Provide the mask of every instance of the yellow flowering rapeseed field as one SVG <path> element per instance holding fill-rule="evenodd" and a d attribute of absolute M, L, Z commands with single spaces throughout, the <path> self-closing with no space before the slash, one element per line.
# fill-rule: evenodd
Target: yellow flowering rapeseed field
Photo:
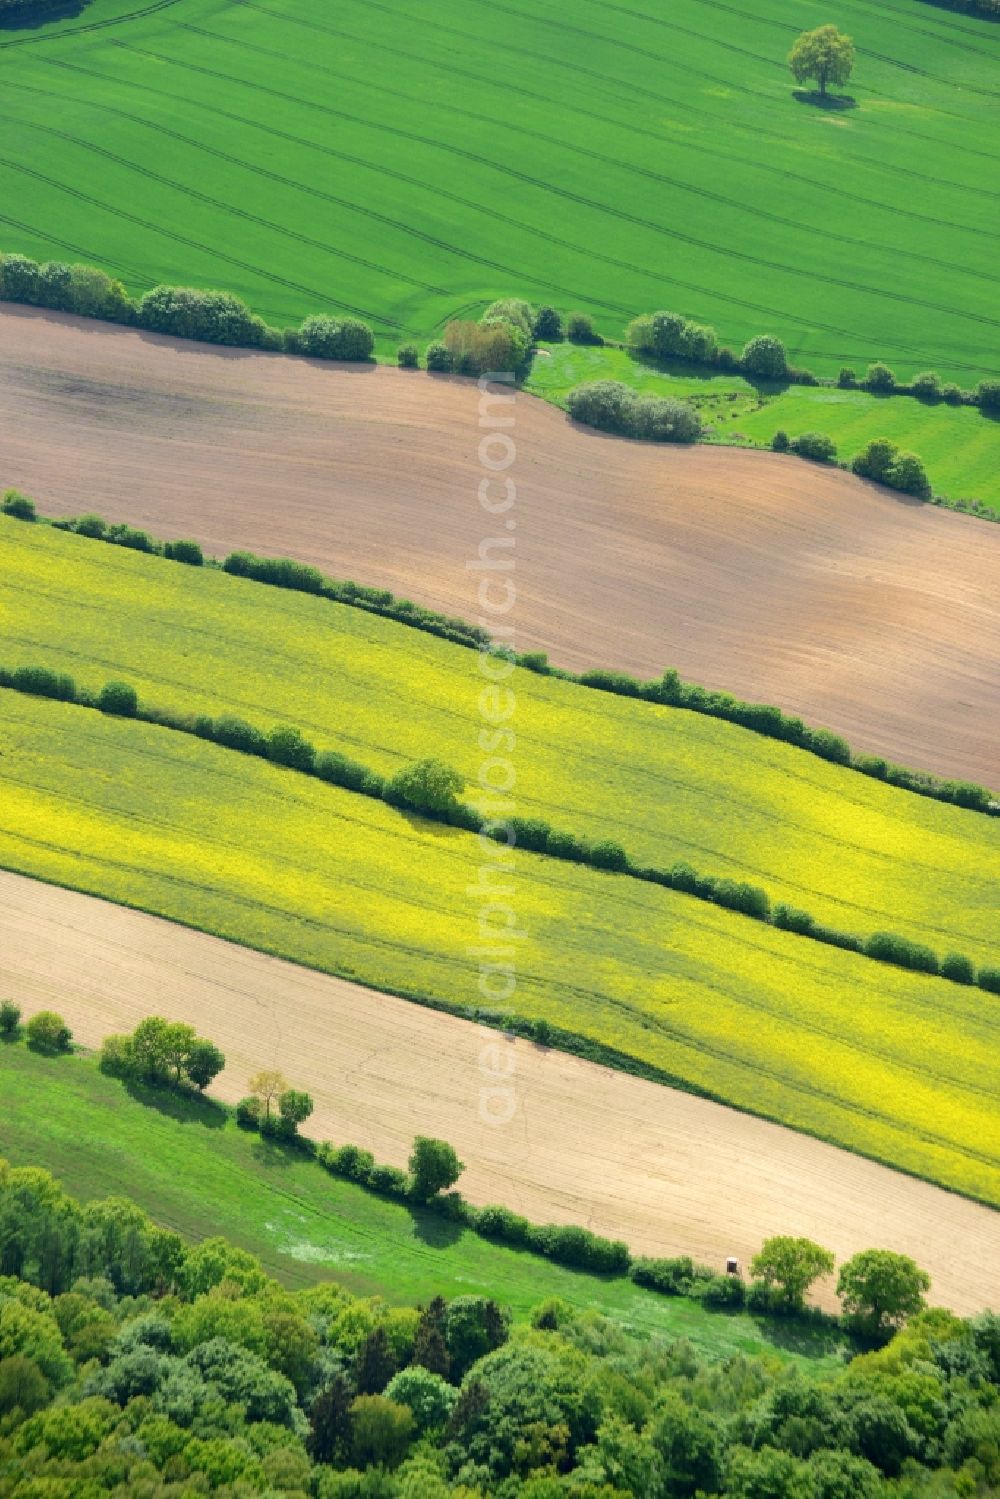
<path fill-rule="evenodd" d="M 687 1084 L 1000 1205 L 1000 1004 L 982 991 L 912 974 L 797 938 L 658 887 L 521 852 L 516 855 L 516 988 L 509 1002 L 513 1010 L 630 1055 Z M 202 741 L 47 700 L 2 691 L 0 708 L 0 865 L 143 908 L 337 974 L 465 1011 L 476 1009 L 480 898 L 472 893 L 483 857 L 477 838 Z M 330 721 L 337 713 L 338 682 L 330 676 Z M 211 632 L 210 618 L 190 625 Z"/>
<path fill-rule="evenodd" d="M 827 924 L 861 935 L 887 928 L 926 944 L 940 955 L 957 950 L 979 964 L 999 963 L 995 893 L 1000 881 L 1000 821 L 897 790 L 794 748 L 704 716 L 613 696 L 520 670 L 514 676 L 518 811 L 573 833 L 621 841 L 636 862 L 667 866 L 682 859 L 703 873 L 748 880 Z M 40 663 L 73 674 L 81 685 L 98 688 L 110 677 L 124 677 L 148 703 L 182 711 L 238 714 L 261 728 L 292 722 L 321 749 L 338 749 L 384 773 L 422 756 L 437 755 L 469 778 L 471 795 L 480 760 L 478 699 L 483 683 L 474 652 L 360 610 L 0 517 L 0 634 L 4 666 Z"/>

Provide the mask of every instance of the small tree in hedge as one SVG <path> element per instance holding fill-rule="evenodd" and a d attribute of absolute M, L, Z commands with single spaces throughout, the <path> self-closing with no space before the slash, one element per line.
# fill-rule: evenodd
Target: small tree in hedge
<path fill-rule="evenodd" d="M 4 515 L 30 522 L 37 519 L 35 503 L 27 496 L 15 489 L 11 488 L 3 492 L 1 508 Z"/>
<path fill-rule="evenodd" d="M 306 1092 L 287 1088 L 278 1098 L 279 1116 L 291 1133 L 296 1133 L 299 1125 L 311 1115 L 314 1109 L 313 1098 Z"/>
<path fill-rule="evenodd" d="M 911 394 L 921 399 L 931 401 L 940 399 L 942 395 L 942 383 L 940 377 L 936 372 L 926 371 L 915 375 L 910 386 Z"/>
<path fill-rule="evenodd" d="M 427 1203 L 436 1195 L 454 1185 L 464 1168 L 453 1147 L 445 1141 L 416 1135 L 408 1163 L 410 1175 L 411 1193 L 416 1200 Z"/>
<path fill-rule="evenodd" d="M 57 1013 L 50 1011 L 40 1011 L 29 1020 L 26 1027 L 27 1041 L 30 1048 L 43 1053 L 50 1054 L 70 1051 L 72 1034 L 69 1028 Z"/>
<path fill-rule="evenodd" d="M 101 711 L 112 715 L 130 717 L 135 715 L 138 705 L 137 693 L 133 687 L 123 682 L 113 681 L 105 684 L 98 697 L 98 706 Z"/>
<path fill-rule="evenodd" d="M 419 368 L 419 352 L 416 345 L 412 343 L 405 343 L 397 350 L 397 361 L 400 368 Z"/>
<path fill-rule="evenodd" d="M 980 409 L 993 413 L 1000 412 L 1000 379 L 987 379 L 979 382 L 975 389 L 974 398 Z"/>
<path fill-rule="evenodd" d="M 746 373 L 765 379 L 782 379 L 787 373 L 788 367 L 786 350 L 782 341 L 771 335 L 760 335 L 746 342 L 742 352 L 741 366 Z"/>
<path fill-rule="evenodd" d="M 791 450 L 798 455 L 816 462 L 831 463 L 836 461 L 837 449 L 833 440 L 825 434 L 816 432 L 807 432 L 794 439 L 790 444 Z"/>
<path fill-rule="evenodd" d="M 885 482 L 896 490 L 926 499 L 931 495 L 931 485 L 921 459 L 915 454 L 908 452 L 901 452 L 894 459 L 888 470 Z"/>
<path fill-rule="evenodd" d="M 886 438 L 877 438 L 869 441 L 861 452 L 855 456 L 851 465 L 853 472 L 857 475 L 880 482 L 885 482 L 886 476 L 897 454 L 897 446 Z"/>
<path fill-rule="evenodd" d="M 895 390 L 897 382 L 894 372 L 882 362 L 875 362 L 869 365 L 864 382 L 865 388 L 872 393 L 887 394 Z"/>
<path fill-rule="evenodd" d="M 20 1023 L 22 1011 L 13 1001 L 5 1000 L 0 1005 L 0 1036 L 6 1039 L 10 1039 L 16 1036 Z"/>
<path fill-rule="evenodd" d="M 436 340 L 429 344 L 425 352 L 425 367 L 430 372 L 444 373 L 452 371 L 452 356 L 444 341 Z"/>
<path fill-rule="evenodd" d="M 225 1066 L 225 1058 L 220 1049 L 207 1039 L 196 1037 L 188 1051 L 185 1066 L 186 1073 L 190 1081 L 202 1092 Z"/>
<path fill-rule="evenodd" d="M 446 813 L 457 805 L 457 796 L 464 786 L 464 780 L 459 773 L 439 760 L 428 758 L 405 766 L 390 779 L 386 789 L 386 799 L 396 805 L 407 807 L 420 812 L 436 814 Z"/>
<path fill-rule="evenodd" d="M 281 1071 L 264 1069 L 249 1078 L 248 1085 L 251 1096 L 258 1098 L 265 1118 L 270 1118 L 272 1109 L 282 1094 L 288 1091 L 289 1085 Z"/>
<path fill-rule="evenodd" d="M 278 726 L 270 732 L 267 738 L 267 758 L 277 764 L 305 772 L 312 771 L 315 759 L 315 749 L 302 735 L 299 730 L 292 726 Z"/>
<path fill-rule="evenodd" d="M 566 323 L 566 337 L 571 342 L 584 345 L 603 345 L 603 338 L 596 330 L 592 319 L 589 314 L 578 312 L 571 312 L 568 317 Z"/>
<path fill-rule="evenodd" d="M 557 341 L 563 338 L 563 324 L 561 316 L 556 309 L 548 305 L 543 305 L 537 311 L 534 322 L 534 336 L 538 339 L 548 341 Z"/>
<path fill-rule="evenodd" d="M 790 442 L 787 432 L 781 429 L 774 433 L 771 443 L 772 450 L 776 452 L 785 452 L 789 450 Z"/>
<path fill-rule="evenodd" d="M 856 371 L 850 367 L 842 367 L 839 372 L 837 384 L 841 388 L 852 388 L 856 386 L 857 382 Z"/>

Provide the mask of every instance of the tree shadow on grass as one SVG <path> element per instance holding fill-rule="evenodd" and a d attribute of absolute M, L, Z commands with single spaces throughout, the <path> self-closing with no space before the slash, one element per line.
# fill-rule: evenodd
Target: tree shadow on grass
<path fill-rule="evenodd" d="M 812 1358 L 828 1357 L 835 1354 L 844 1344 L 844 1334 L 837 1328 L 796 1318 L 754 1316 L 753 1320 L 763 1341 L 787 1352 Z"/>
<path fill-rule="evenodd" d="M 220 1129 L 225 1126 L 228 1115 L 224 1107 L 208 1097 L 177 1091 L 167 1087 L 156 1087 L 144 1082 L 126 1080 L 123 1084 L 126 1092 L 137 1102 L 181 1123 L 194 1123 L 210 1129 Z"/>
<path fill-rule="evenodd" d="M 48 24 L 77 17 L 86 8 L 87 0 L 39 0 L 33 4 L 26 4 L 23 8 L 17 7 L 10 13 L 0 13 L 0 31 L 35 30 Z"/>
<path fill-rule="evenodd" d="M 416 1237 L 429 1248 L 445 1249 L 456 1243 L 463 1234 L 465 1226 L 460 1222 L 422 1207 L 406 1204 L 407 1208 L 412 1220 Z"/>
<path fill-rule="evenodd" d="M 268 1170 L 286 1170 L 306 1158 L 301 1147 L 263 1138 L 258 1136 L 251 1145 L 251 1156 L 254 1163 Z"/>
<path fill-rule="evenodd" d="M 858 108 L 857 100 L 852 96 L 846 95 L 820 94 L 817 90 L 795 89 L 792 93 L 797 102 L 823 110 L 831 112 L 843 112 Z"/>

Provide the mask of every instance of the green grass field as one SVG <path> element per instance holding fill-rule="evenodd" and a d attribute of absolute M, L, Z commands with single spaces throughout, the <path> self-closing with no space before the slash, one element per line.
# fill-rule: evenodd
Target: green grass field
<path fill-rule="evenodd" d="M 515 674 L 517 804 L 522 815 L 542 816 L 555 827 L 593 838 L 618 839 L 637 862 L 668 867 L 680 858 L 706 873 L 749 880 L 827 923 L 852 932 L 899 930 L 941 953 L 956 949 L 978 962 L 997 961 L 994 893 L 1000 878 L 1000 823 L 890 787 L 785 745 L 698 714 L 641 703 L 520 670 Z M 263 728 L 288 720 L 322 748 L 336 748 L 384 774 L 423 756 L 438 755 L 468 778 L 471 797 L 481 761 L 479 699 L 483 681 L 474 652 L 357 609 L 140 554 L 43 527 L 0 517 L 0 630 L 3 666 L 48 663 L 95 690 L 112 676 L 130 680 L 146 703 L 180 712 L 238 715 Z"/>
<path fill-rule="evenodd" d="M 637 312 L 667 306 L 713 324 L 731 345 L 764 330 L 783 336 L 797 360 L 823 373 L 883 356 L 907 376 L 928 365 L 966 384 L 998 369 L 997 193 L 987 186 L 1000 162 L 1000 117 L 995 108 L 997 31 L 987 22 L 904 0 L 890 6 L 842 0 L 835 19 L 858 43 L 851 109 L 821 109 L 796 96 L 784 59 L 798 31 L 831 20 L 820 0 L 676 0 L 667 11 L 653 0 L 586 0 L 569 14 L 561 1 L 347 0 L 332 13 L 291 0 L 168 0 L 137 9 L 130 0 L 95 0 L 77 20 L 0 34 L 0 240 L 35 257 L 82 258 L 118 271 L 134 292 L 157 281 L 230 287 L 279 325 L 323 308 L 358 311 L 376 324 L 384 350 L 507 293 L 592 311 L 609 334 Z"/>
<path fill-rule="evenodd" d="M 671 373 L 634 359 L 623 349 L 585 347 L 564 343 L 543 346 L 547 352 L 535 357 L 526 389 L 562 406 L 569 391 L 580 382 L 601 379 L 619 380 L 646 394 L 677 397 L 696 404 L 703 421 L 711 427 L 710 440 L 728 443 L 752 442 L 768 445 L 776 430 L 783 429 L 793 438 L 807 431 L 823 431 L 836 441 L 840 460 L 849 461 L 871 438 L 886 437 L 922 458 L 934 488 L 951 500 L 977 501 L 1000 514 L 1000 423 L 972 407 L 925 403 L 907 396 L 877 397 L 864 391 L 824 387 L 791 386 L 769 395 L 738 375 L 697 374 L 676 366 Z"/>
<path fill-rule="evenodd" d="M 710 1313 L 693 1300 L 656 1297 L 625 1280 L 592 1277 L 488 1241 L 436 1215 L 389 1201 L 330 1175 L 302 1155 L 243 1133 L 218 1109 L 168 1094 L 131 1095 L 119 1084 L 104 1077 L 90 1058 L 41 1058 L 20 1045 L 0 1044 L 4 1108 L 0 1132 L 0 1154 L 16 1165 L 38 1165 L 54 1173 L 80 1200 L 126 1193 L 158 1222 L 192 1239 L 221 1235 L 258 1256 L 269 1272 L 293 1287 L 334 1279 L 360 1295 L 379 1295 L 392 1304 L 426 1303 L 436 1293 L 449 1298 L 478 1291 L 495 1296 L 522 1320 L 538 1302 L 557 1295 L 579 1308 L 594 1307 L 636 1333 L 688 1338 L 708 1354 L 766 1353 L 822 1370 L 836 1353 L 828 1337 L 740 1315 Z"/>
<path fill-rule="evenodd" d="M 1000 1013 L 983 992 L 896 969 L 761 925 L 666 889 L 521 852 L 515 865 L 517 938 L 496 957 L 517 969 L 512 1011 L 637 1059 L 664 1076 L 1000 1205 L 1000 1124 L 994 1104 L 1000 1081 Z M 384 804 L 165 729 L 7 691 L 0 693 L 0 866 L 141 908 L 363 983 L 473 1014 L 480 1005 L 478 953 L 497 927 L 481 925 L 483 852 L 476 836 L 397 812 Z"/>

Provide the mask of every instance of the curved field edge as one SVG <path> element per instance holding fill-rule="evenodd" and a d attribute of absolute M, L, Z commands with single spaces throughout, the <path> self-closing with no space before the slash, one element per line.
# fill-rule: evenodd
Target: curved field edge
<path fill-rule="evenodd" d="M 500 12 L 439 0 L 425 6 L 352 4 L 325 18 L 291 0 L 223 6 L 216 0 L 182 0 L 124 12 L 119 0 L 95 0 L 83 24 L 0 39 L 0 68 L 13 96 L 4 171 L 9 233 L 41 257 L 72 250 L 120 270 L 134 288 L 156 281 L 230 285 L 278 324 L 324 307 L 367 313 L 385 336 L 428 335 L 446 318 L 513 291 L 618 318 L 664 304 L 718 325 L 725 340 L 738 345 L 766 321 L 803 362 L 827 371 L 874 356 L 937 366 L 946 377 L 996 369 L 995 219 L 981 192 L 982 158 L 995 156 L 995 128 L 981 105 L 992 89 L 989 25 L 910 4 L 882 15 L 860 0 L 843 0 L 839 22 L 858 37 L 853 110 L 819 111 L 795 96 L 784 58 L 798 27 L 778 0 L 756 0 L 718 26 L 694 0 L 680 0 L 667 17 L 646 4 L 610 12 L 596 4 L 569 20 L 555 2 Z"/>
<path fill-rule="evenodd" d="M 995 1109 L 998 1011 L 975 992 L 897 971 L 742 920 L 669 891 L 522 853 L 517 860 L 517 952 L 491 960 L 516 966 L 512 1013 L 629 1057 L 728 1102 L 805 1130 L 988 1202 L 1000 1201 L 1000 1137 Z M 503 933 L 480 927 L 482 850 L 474 836 L 405 817 L 371 801 L 167 732 L 4 693 L 4 804 L 0 862 L 8 868 L 134 905 L 368 985 L 477 1015 L 491 1002 L 479 992 L 480 948 Z"/>
<path fill-rule="evenodd" d="M 587 1222 L 595 1232 L 627 1241 L 635 1254 L 687 1254 L 714 1266 L 735 1254 L 746 1264 L 764 1238 L 779 1232 L 804 1233 L 830 1247 L 841 1260 L 875 1241 L 912 1256 L 932 1274 L 935 1302 L 968 1313 L 988 1303 L 1000 1233 L 1000 1215 L 969 1201 L 765 1121 L 509 1036 L 504 1039 L 478 1025 L 74 892 L 4 873 L 0 877 L 0 992 L 20 1003 L 26 1016 L 43 1007 L 58 1007 L 80 1044 L 96 1049 L 107 1034 L 131 1029 L 151 1008 L 210 1032 L 228 1060 L 211 1093 L 229 1104 L 243 1095 L 249 1075 L 261 1065 L 278 1067 L 316 1100 L 307 1131 L 313 1138 L 356 1142 L 381 1160 L 404 1165 L 414 1132 L 447 1138 L 466 1164 L 460 1190 L 472 1203 L 501 1202 L 537 1221 Z M 832 1286 L 823 1285 L 819 1300 L 832 1306 Z"/>
<path fill-rule="evenodd" d="M 791 438 L 817 430 L 836 441 L 839 461 L 847 462 L 871 440 L 884 437 L 921 456 L 934 489 L 949 501 L 978 502 L 1000 517 L 1000 420 L 973 407 L 924 402 L 907 395 L 877 396 L 863 390 L 824 386 L 756 386 L 737 374 L 715 374 L 678 364 L 668 369 L 630 357 L 626 350 L 609 346 L 594 348 L 564 343 L 544 345 L 534 359 L 524 388 L 563 409 L 570 389 L 587 381 L 609 379 L 624 383 L 643 394 L 681 399 L 694 405 L 707 429 L 707 441 L 750 449 L 767 448 L 779 428 Z M 807 464 L 791 453 L 788 462 Z M 801 482 L 807 485 L 810 470 L 807 466 Z"/>
<path fill-rule="evenodd" d="M 483 1290 L 510 1306 L 517 1320 L 525 1320 L 533 1306 L 555 1295 L 580 1308 L 594 1306 L 635 1334 L 686 1337 L 705 1351 L 769 1353 L 808 1368 L 823 1367 L 830 1354 L 822 1337 L 785 1351 L 780 1329 L 772 1333 L 763 1321 L 708 1312 L 690 1301 L 661 1298 L 622 1279 L 597 1278 L 486 1241 L 440 1218 L 386 1200 L 331 1175 L 301 1153 L 262 1143 L 237 1128 L 218 1108 L 152 1094 L 131 1095 L 99 1072 L 93 1058 L 44 1059 L 21 1047 L 0 1045 L 0 1069 L 6 1098 L 2 1152 L 15 1165 L 44 1167 L 64 1182 L 81 1201 L 118 1194 L 126 1181 L 129 1196 L 160 1225 L 196 1240 L 218 1234 L 257 1256 L 267 1271 L 292 1289 L 333 1279 L 359 1295 L 377 1295 L 393 1306 Z"/>
<path fill-rule="evenodd" d="M 736 726 L 679 709 L 622 698 L 518 669 L 508 679 L 517 787 L 504 812 L 545 819 L 554 827 L 593 839 L 617 839 L 636 864 L 667 867 L 680 858 L 715 876 L 749 880 L 827 923 L 852 932 L 897 931 L 940 952 L 960 951 L 980 964 L 995 961 L 993 888 L 1000 879 L 1000 823 L 889 786 Z M 321 750 L 338 750 L 384 776 L 423 756 L 438 756 L 464 776 L 469 805 L 478 806 L 484 679 L 476 653 L 366 611 L 96 542 L 47 528 L 0 518 L 2 667 L 45 665 L 69 672 L 79 686 L 96 693 L 111 676 L 129 681 L 146 707 L 192 716 L 234 714 L 265 730 L 277 723 L 295 726 Z"/>
<path fill-rule="evenodd" d="M 515 403 L 518 595 L 513 620 L 520 649 L 547 649 L 559 665 L 581 670 L 600 665 L 654 678 L 670 663 L 686 677 L 829 725 L 858 748 L 924 769 L 989 784 L 998 777 L 995 724 L 1000 705 L 994 662 L 1000 646 L 995 574 L 1000 562 L 1000 531 L 933 507 L 912 508 L 846 474 L 719 447 L 666 450 L 580 432 L 544 402 L 519 397 Z M 477 506 L 479 394 L 472 382 L 380 368 L 360 371 L 195 345 L 75 319 L 0 308 L 0 419 L 4 424 L 4 482 L 36 496 L 45 512 L 78 513 L 98 506 L 108 519 L 145 527 L 157 535 L 192 535 L 218 556 L 238 547 L 297 558 L 462 618 L 477 617 L 476 576 L 466 565 L 496 523 Z"/>

